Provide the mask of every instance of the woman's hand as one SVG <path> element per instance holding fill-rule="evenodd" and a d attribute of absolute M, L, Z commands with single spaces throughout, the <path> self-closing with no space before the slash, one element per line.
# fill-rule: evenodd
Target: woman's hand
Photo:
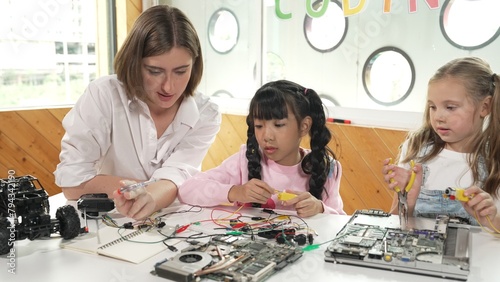
<path fill-rule="evenodd" d="M 228 195 L 228 199 L 230 202 L 251 203 L 256 203 L 265 204 L 268 200 L 274 193 L 274 189 L 269 186 L 268 184 L 261 180 L 255 178 L 242 185 L 235 185 L 229 190 Z"/>
<path fill-rule="evenodd" d="M 286 191 L 287 193 L 296 194 L 297 196 L 292 199 L 282 202 L 282 206 L 291 206 L 293 205 L 299 217 L 310 217 L 315 215 L 319 213 L 323 213 L 324 209 L 322 201 L 318 199 L 312 195 L 308 192 Z"/>
<path fill-rule="evenodd" d="M 123 193 L 118 190 L 114 191 L 113 194 L 116 209 L 123 215 L 136 220 L 143 219 L 149 216 L 156 211 L 156 204 L 154 199 L 144 186 L 135 190 L 123 192 Z M 128 185 L 136 183 L 135 181 L 123 180 L 119 182 L 121 186 L 124 187 Z"/>

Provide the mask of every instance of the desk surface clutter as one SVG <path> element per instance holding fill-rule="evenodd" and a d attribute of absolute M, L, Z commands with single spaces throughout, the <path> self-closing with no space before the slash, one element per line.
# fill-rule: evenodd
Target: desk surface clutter
<path fill-rule="evenodd" d="M 229 267 L 226 271 L 232 275 L 234 280 L 261 281 L 405 281 L 455 281 L 442 278 L 325 261 L 325 252 L 332 241 L 349 220 L 350 216 L 320 214 L 310 218 L 301 219 L 289 212 L 271 211 L 247 207 L 239 209 L 233 207 L 199 208 L 176 203 L 151 217 L 157 219 L 132 223 L 134 229 L 116 228 L 132 221 L 111 210 L 106 219 L 87 219 L 89 231 L 71 240 L 64 240 L 56 235 L 45 239 L 15 241 L 15 257 L 0 256 L 4 269 L 0 271 L 0 281 L 165 281 L 174 280 L 193 281 L 198 276 L 214 280 L 221 279 L 221 269 Z M 467 281 L 497 281 L 495 269 L 500 251 L 500 242 L 493 235 L 476 228 L 471 228 L 472 250 L 470 256 L 470 272 Z M 58 207 L 67 204 L 76 205 L 75 201 L 67 201 L 61 193 L 50 198 L 51 213 Z M 16 275 L 8 272 L 13 262 Z M 276 229 L 264 230 L 271 223 Z M 245 261 L 252 255 L 252 262 Z"/>

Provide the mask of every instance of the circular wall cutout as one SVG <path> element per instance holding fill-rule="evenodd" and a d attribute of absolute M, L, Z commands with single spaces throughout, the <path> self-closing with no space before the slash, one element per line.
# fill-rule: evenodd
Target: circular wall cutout
<path fill-rule="evenodd" d="M 449 43 L 458 48 L 466 50 L 472 50 L 479 49 L 493 42 L 500 35 L 500 17 L 498 14 L 500 10 L 500 1 L 496 0 L 446 0 L 442 7 L 440 14 L 440 27 L 443 35 Z"/>
<path fill-rule="evenodd" d="M 239 34 L 239 25 L 236 16 L 230 10 L 226 9 L 219 9 L 212 15 L 209 21 L 208 30 L 208 36 L 210 44 L 214 50 L 218 53 L 225 54 L 231 51 L 236 45 L 238 40 Z"/>
<path fill-rule="evenodd" d="M 316 18 L 313 18 L 308 15 L 305 16 L 303 29 L 306 40 L 311 47 L 316 50 L 323 53 L 329 52 L 337 48 L 342 42 L 346 36 L 348 24 L 348 19 L 344 15 L 341 4 L 335 0 L 326 1 L 320 0 L 313 3 L 312 8 L 315 11 L 320 11 L 325 8 L 324 14 Z M 322 6 L 326 3 L 325 7 Z"/>
<path fill-rule="evenodd" d="M 415 82 L 415 71 L 413 63 L 407 54 L 401 50 L 395 47 L 383 47 L 372 53 L 367 60 L 363 68 L 363 85 L 370 98 L 377 103 L 385 106 L 400 104 L 410 94 Z"/>

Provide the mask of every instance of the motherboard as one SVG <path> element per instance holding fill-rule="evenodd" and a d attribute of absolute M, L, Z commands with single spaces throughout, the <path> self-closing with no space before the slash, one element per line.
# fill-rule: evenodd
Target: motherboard
<path fill-rule="evenodd" d="M 402 229 L 397 226 L 398 218 L 388 214 L 374 214 L 359 210 L 334 238 L 325 252 L 325 260 L 329 262 L 335 262 L 426 275 L 466 280 L 469 272 L 470 238 L 468 226 L 450 224 L 448 216 L 440 216 L 435 219 L 418 219 L 411 228 Z"/>
<path fill-rule="evenodd" d="M 183 249 L 181 253 L 170 259 L 157 263 L 154 270 L 155 274 L 161 277 L 176 281 L 196 281 L 199 279 L 204 278 L 215 281 L 263 281 L 290 264 L 302 257 L 303 250 L 297 246 L 277 243 L 269 240 L 253 239 L 245 237 L 229 235 L 225 236 L 214 236 L 210 241 L 205 243 L 197 242 L 192 243 L 189 247 Z"/>

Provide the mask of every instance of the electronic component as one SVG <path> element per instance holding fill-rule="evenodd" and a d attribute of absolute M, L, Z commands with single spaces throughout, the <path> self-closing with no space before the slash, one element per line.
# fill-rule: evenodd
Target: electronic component
<path fill-rule="evenodd" d="M 77 208 L 85 214 L 83 215 L 98 216 L 98 212 L 107 212 L 112 210 L 115 208 L 114 201 L 108 197 L 106 193 L 92 193 L 90 194 L 85 194 L 81 196 L 77 202 Z"/>
<path fill-rule="evenodd" d="M 460 201 L 465 202 L 469 201 L 472 197 L 465 196 L 464 193 L 465 190 L 461 188 L 456 188 L 448 187 L 443 195 L 444 198 L 448 198 L 451 200 L 456 200 Z"/>
<path fill-rule="evenodd" d="M 289 235 L 295 235 L 295 229 L 291 228 L 289 228 L 282 230 L 277 229 L 273 229 L 261 228 L 263 229 L 259 229 L 257 233 L 259 237 L 262 237 L 268 239 L 274 239 L 278 237 L 278 236 Z"/>
<path fill-rule="evenodd" d="M 262 281 L 268 278 L 273 274 L 299 259 L 303 253 L 302 249 L 287 245 L 279 245 L 274 242 L 266 240 L 253 240 L 240 236 L 222 235 L 213 237 L 208 243 L 192 245 L 173 258 L 160 262 L 155 265 L 155 269 L 152 273 L 161 277 L 176 281 L 198 281 L 200 278 L 212 281 Z"/>
<path fill-rule="evenodd" d="M 335 237 L 325 252 L 325 261 L 356 265 L 439 277 L 466 280 L 469 272 L 470 239 L 471 241 L 470 231 L 467 226 L 454 224 L 449 222 L 449 217 L 445 215 L 438 216 L 435 220 L 426 218 L 411 218 L 410 229 L 401 229 L 396 216 L 388 217 L 384 214 L 370 213 L 364 212 L 355 212 L 349 221 Z"/>
<path fill-rule="evenodd" d="M 155 267 L 155 272 L 158 276 L 169 279 L 175 281 L 195 281 L 195 273 L 201 270 L 205 267 L 212 262 L 212 257 L 208 254 L 204 252 L 194 251 L 186 252 L 177 255 L 171 259 L 158 263 Z"/>
<path fill-rule="evenodd" d="M 301 246 L 305 245 L 307 241 L 307 236 L 304 234 L 299 234 L 294 237 L 294 241 L 297 242 L 298 245 Z M 312 235 L 311 236 L 312 238 Z"/>

